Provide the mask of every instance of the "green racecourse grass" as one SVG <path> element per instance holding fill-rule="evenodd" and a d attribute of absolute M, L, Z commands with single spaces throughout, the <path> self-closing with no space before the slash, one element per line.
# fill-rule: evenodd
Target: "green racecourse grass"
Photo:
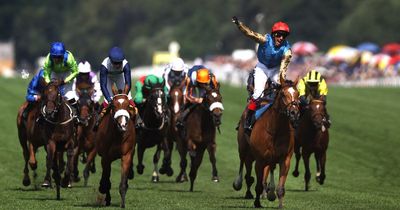
<path fill-rule="evenodd" d="M 301 163 L 299 178 L 294 178 L 290 173 L 286 185 L 286 194 L 284 204 L 286 209 L 400 209 L 400 153 L 399 121 L 400 111 L 400 88 L 349 88 L 331 87 L 329 94 L 329 109 L 333 123 L 330 132 L 330 141 L 327 160 L 327 177 L 322 187 L 315 182 L 315 164 L 312 158 L 312 184 L 310 192 L 304 192 L 304 169 Z M 239 162 L 237 148 L 235 127 L 245 102 L 246 96 L 245 88 L 235 88 L 223 85 L 222 90 L 225 109 L 221 130 L 222 134 L 217 136 L 217 163 L 220 179 L 219 183 L 211 183 L 211 169 L 207 154 L 205 155 L 194 188 L 194 192 L 188 192 L 189 183 L 178 184 L 174 182 L 178 169 L 178 154 L 174 150 L 173 165 L 175 172 L 173 177 L 160 176 L 161 182 L 156 184 L 150 182 L 152 167 L 151 161 L 154 149 L 147 150 L 145 154 L 145 170 L 143 175 L 135 175 L 135 179 L 129 182 L 129 189 L 127 193 L 127 209 L 245 209 L 253 208 L 253 200 L 243 200 L 244 190 L 237 192 L 233 190 L 232 183 L 237 174 Z M 42 189 L 34 186 L 24 187 L 22 183 L 24 161 L 18 139 L 15 119 L 18 107 L 23 102 L 28 80 L 0 78 L 0 185 L 0 209 L 89 209 L 96 208 L 95 201 L 101 172 L 101 168 L 97 157 L 97 173 L 91 175 L 88 187 L 83 187 L 83 182 L 75 184 L 74 188 L 61 190 L 61 201 L 56 200 L 55 189 Z M 112 168 L 112 205 L 105 209 L 119 209 L 120 199 L 118 189 L 120 178 L 120 161 L 115 161 Z M 38 176 L 35 186 L 40 186 L 45 172 L 45 154 L 42 148 L 38 151 Z M 279 203 L 262 200 L 262 206 L 275 209 Z"/>

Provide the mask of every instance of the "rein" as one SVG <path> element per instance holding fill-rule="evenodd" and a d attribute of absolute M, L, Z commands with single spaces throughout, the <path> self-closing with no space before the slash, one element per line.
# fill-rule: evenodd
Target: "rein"
<path fill-rule="evenodd" d="M 42 110 L 41 108 L 41 113 L 45 120 L 51 124 L 56 125 L 64 125 L 72 121 L 75 118 L 72 115 L 73 112 L 72 111 L 71 107 L 66 103 L 64 104 L 68 107 L 69 111 L 70 118 L 64 121 L 60 122 L 56 122 L 51 120 L 47 118 L 45 114 L 45 110 L 46 106 L 43 106 Z M 57 110 L 56 112 L 58 112 Z"/>

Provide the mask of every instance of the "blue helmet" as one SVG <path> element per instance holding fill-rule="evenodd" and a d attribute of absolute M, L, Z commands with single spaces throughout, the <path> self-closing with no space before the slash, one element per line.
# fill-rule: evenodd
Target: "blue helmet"
<path fill-rule="evenodd" d="M 66 50 L 64 44 L 61 42 L 55 42 L 51 44 L 50 53 L 50 54 L 52 57 L 59 56 L 63 56 L 65 54 Z"/>
<path fill-rule="evenodd" d="M 110 61 L 115 63 L 119 62 L 122 62 L 125 58 L 124 54 L 121 48 L 117 47 L 113 47 L 109 52 L 109 59 L 112 60 Z"/>

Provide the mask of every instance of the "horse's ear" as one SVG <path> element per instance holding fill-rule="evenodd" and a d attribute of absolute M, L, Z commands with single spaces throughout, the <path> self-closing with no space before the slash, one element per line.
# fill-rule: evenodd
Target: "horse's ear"
<path fill-rule="evenodd" d="M 41 86 L 44 87 L 46 87 L 48 84 L 42 76 L 39 81 Z"/>
<path fill-rule="evenodd" d="M 123 92 L 123 94 L 128 94 L 129 92 L 129 86 L 127 85 L 125 85 Z"/>
<path fill-rule="evenodd" d="M 294 85 L 296 88 L 299 80 L 299 76 L 297 76 L 294 82 Z"/>
<path fill-rule="evenodd" d="M 113 83 L 111 88 L 112 90 L 113 95 L 117 95 L 118 93 L 117 87 L 116 87 L 115 83 Z"/>
<path fill-rule="evenodd" d="M 76 88 L 76 92 L 79 98 L 81 95 L 81 90 L 78 88 Z"/>

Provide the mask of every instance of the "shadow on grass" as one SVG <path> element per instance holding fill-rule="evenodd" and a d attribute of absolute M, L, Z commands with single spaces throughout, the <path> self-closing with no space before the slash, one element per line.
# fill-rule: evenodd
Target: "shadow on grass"
<path fill-rule="evenodd" d="M 303 189 L 286 189 L 287 192 L 303 193 L 312 192 L 316 192 L 319 190 L 315 189 L 310 189 L 307 191 L 306 191 Z"/>
<path fill-rule="evenodd" d="M 73 205 L 74 207 L 89 208 L 95 208 L 97 209 L 101 207 L 113 207 L 117 208 L 120 207 L 120 204 L 116 203 L 111 203 L 110 206 L 102 206 L 95 203 L 87 203 L 85 204 L 81 204 Z"/>
<path fill-rule="evenodd" d="M 39 186 L 36 186 L 32 187 L 21 187 L 9 188 L 5 190 L 14 191 L 19 191 L 30 192 L 34 191 L 34 192 L 38 191 L 42 191 L 46 190 L 46 189 Z"/>
<path fill-rule="evenodd" d="M 59 200 L 56 198 L 56 196 L 52 197 L 23 197 L 18 199 L 23 200 L 39 201 L 63 201 L 66 200 L 61 197 Z"/>

